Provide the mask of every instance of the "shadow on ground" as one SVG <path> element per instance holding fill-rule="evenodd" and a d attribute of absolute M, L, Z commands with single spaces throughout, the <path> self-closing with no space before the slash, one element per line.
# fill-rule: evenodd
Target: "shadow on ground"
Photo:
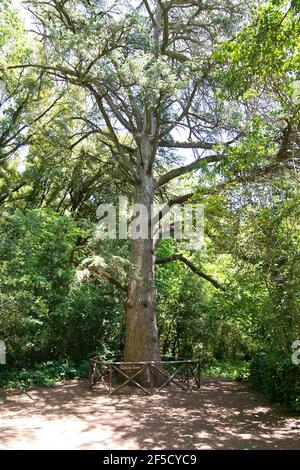
<path fill-rule="evenodd" d="M 0 402 L 0 449 L 191 449 L 300 449 L 300 420 L 277 407 L 273 407 L 260 395 L 252 392 L 243 384 L 221 379 L 203 379 L 201 389 L 186 393 L 171 387 L 159 395 L 147 396 L 137 394 L 117 396 L 107 396 L 103 390 L 97 389 L 90 391 L 87 382 L 69 382 L 52 388 L 36 390 L 24 393 L 2 395 Z"/>

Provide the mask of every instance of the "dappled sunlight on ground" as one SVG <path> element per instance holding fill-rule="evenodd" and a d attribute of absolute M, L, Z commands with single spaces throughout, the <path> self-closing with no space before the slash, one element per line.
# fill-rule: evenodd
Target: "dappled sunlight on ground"
<path fill-rule="evenodd" d="M 39 389 L 28 392 L 7 394 L 0 402 L 0 449 L 202 449 L 300 449 L 300 420 L 276 407 L 271 407 L 261 395 L 249 391 L 245 385 L 221 379 L 203 379 L 201 389 L 186 393 L 170 388 L 159 395 L 146 396 L 135 393 L 121 396 L 114 395 L 110 397 L 101 389 L 89 390 L 86 381 L 78 382 L 74 381 L 59 385 L 51 389 Z"/>

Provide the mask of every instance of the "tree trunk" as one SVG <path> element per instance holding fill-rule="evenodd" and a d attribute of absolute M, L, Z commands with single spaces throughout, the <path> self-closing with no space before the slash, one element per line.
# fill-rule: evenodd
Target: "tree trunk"
<path fill-rule="evenodd" d="M 147 239 L 142 239 L 132 240 L 132 250 L 133 276 L 129 284 L 128 295 L 126 305 L 126 331 L 124 357 L 125 362 L 132 361 L 161 361 L 159 340 L 156 319 L 156 290 L 154 277 L 155 261 L 155 257 L 150 229 L 151 227 L 151 206 L 154 196 L 154 180 L 152 176 L 144 174 L 136 188 L 136 192 L 135 203 L 142 204 L 147 208 L 148 214 L 148 227 L 149 235 Z"/>

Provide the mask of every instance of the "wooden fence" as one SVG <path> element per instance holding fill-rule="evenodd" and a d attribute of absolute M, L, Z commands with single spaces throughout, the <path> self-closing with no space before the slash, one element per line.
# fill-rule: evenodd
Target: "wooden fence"
<path fill-rule="evenodd" d="M 200 360 L 194 359 L 174 359 L 158 361 L 138 362 L 111 362 L 104 364 L 99 358 L 92 358 L 89 362 L 90 367 L 89 380 L 90 389 L 97 384 L 101 383 L 109 394 L 115 394 L 127 385 L 132 385 L 140 389 L 148 395 L 158 393 L 164 388 L 172 384 L 184 391 L 190 391 L 194 385 L 200 389 Z M 159 376 L 159 386 L 155 385 Z"/>

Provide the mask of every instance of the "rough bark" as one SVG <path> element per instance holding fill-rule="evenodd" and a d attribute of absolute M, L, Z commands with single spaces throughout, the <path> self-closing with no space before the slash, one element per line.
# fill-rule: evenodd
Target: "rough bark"
<path fill-rule="evenodd" d="M 126 333 L 124 357 L 125 361 L 161 361 L 159 340 L 156 319 L 156 290 L 154 277 L 155 263 L 155 256 L 153 248 L 153 241 L 150 236 L 146 239 L 142 239 L 132 240 L 132 254 L 133 276 L 129 283 L 128 294 L 126 305 Z M 144 204 L 148 211 L 149 216 L 148 223 L 148 229 L 150 235 L 151 209 L 151 204 L 153 203 L 155 184 L 153 177 L 144 173 L 136 189 L 135 203 Z"/>

